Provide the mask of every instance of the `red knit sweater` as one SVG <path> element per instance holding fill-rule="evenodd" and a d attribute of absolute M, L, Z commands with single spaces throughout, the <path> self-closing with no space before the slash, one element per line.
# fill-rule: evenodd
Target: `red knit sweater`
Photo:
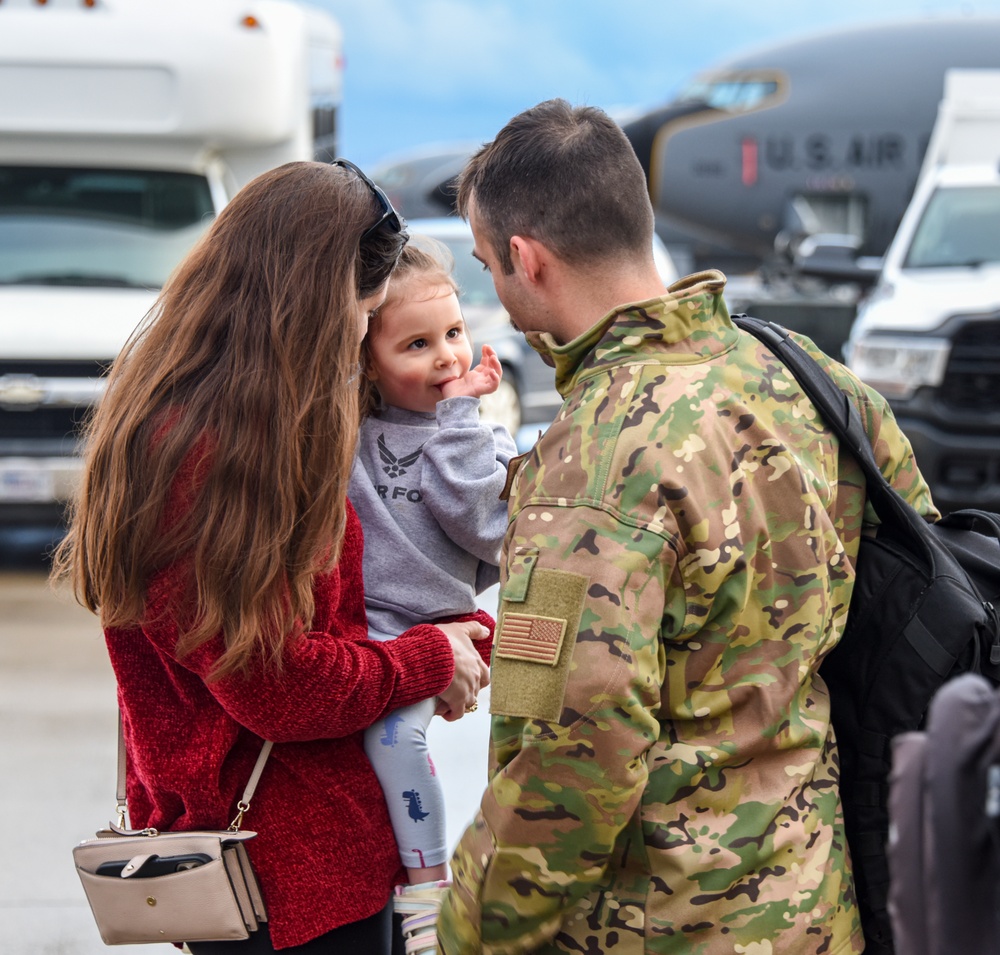
<path fill-rule="evenodd" d="M 161 622 L 138 629 L 106 629 L 105 636 L 118 685 L 128 756 L 128 800 L 131 826 L 162 829 L 227 828 L 265 738 L 276 742 L 243 825 L 260 833 L 248 846 L 268 906 L 270 934 L 277 949 L 299 945 L 339 926 L 372 915 L 384 907 L 402 870 L 381 788 L 363 751 L 362 731 L 386 713 L 437 694 L 450 684 L 454 668 L 449 642 L 436 626 L 418 625 L 386 644 L 369 641 L 363 600 L 361 527 L 349 503 L 347 528 L 339 566 L 315 579 L 315 628 L 288 649 L 282 675 L 262 672 L 205 683 L 205 678 L 222 652 L 221 638 L 211 640 L 180 661 L 174 653 L 179 631 L 169 616 L 161 613 L 179 594 L 183 568 L 159 575 L 149 585 L 149 619 Z M 475 617 L 492 626 L 487 614 Z"/>

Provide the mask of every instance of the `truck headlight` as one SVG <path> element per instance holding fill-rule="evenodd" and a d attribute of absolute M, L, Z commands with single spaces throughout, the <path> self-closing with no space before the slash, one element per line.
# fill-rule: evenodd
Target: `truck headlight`
<path fill-rule="evenodd" d="M 943 379 L 952 343 L 946 339 L 865 335 L 851 343 L 849 366 L 861 379 L 888 398 L 908 399 L 921 386 L 939 386 Z"/>

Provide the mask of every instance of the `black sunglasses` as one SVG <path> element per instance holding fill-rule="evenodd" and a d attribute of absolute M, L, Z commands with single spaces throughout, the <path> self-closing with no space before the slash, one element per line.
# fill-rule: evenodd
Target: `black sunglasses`
<path fill-rule="evenodd" d="M 393 233 L 399 234 L 403 229 L 403 221 L 394 208 L 383 190 L 378 186 L 356 165 L 351 161 L 341 158 L 337 158 L 330 164 L 351 170 L 365 183 L 379 202 L 382 208 L 382 214 L 376 222 L 362 233 L 359 241 L 363 242 L 384 224 L 388 224 Z"/>

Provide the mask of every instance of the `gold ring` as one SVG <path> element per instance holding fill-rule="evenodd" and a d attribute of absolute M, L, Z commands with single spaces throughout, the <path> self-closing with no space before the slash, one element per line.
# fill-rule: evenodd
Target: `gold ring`
<path fill-rule="evenodd" d="M 478 708 L 478 700 L 474 701 L 472 705 L 467 707 L 466 707 L 465 713 L 470 713 L 475 712 Z"/>

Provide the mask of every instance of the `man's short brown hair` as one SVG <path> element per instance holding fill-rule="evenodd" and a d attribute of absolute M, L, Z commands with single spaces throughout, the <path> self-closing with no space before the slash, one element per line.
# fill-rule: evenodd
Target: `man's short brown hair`
<path fill-rule="evenodd" d="M 469 201 L 474 197 L 478 222 L 508 275 L 513 271 L 508 240 L 515 234 L 538 239 L 566 262 L 582 264 L 647 252 L 652 244 L 653 215 L 643 170 L 623 130 L 601 110 L 593 107 L 573 107 L 563 99 L 551 99 L 510 119 L 492 143 L 485 145 L 471 158 L 459 179 L 457 203 L 461 216 L 468 217 Z"/>

